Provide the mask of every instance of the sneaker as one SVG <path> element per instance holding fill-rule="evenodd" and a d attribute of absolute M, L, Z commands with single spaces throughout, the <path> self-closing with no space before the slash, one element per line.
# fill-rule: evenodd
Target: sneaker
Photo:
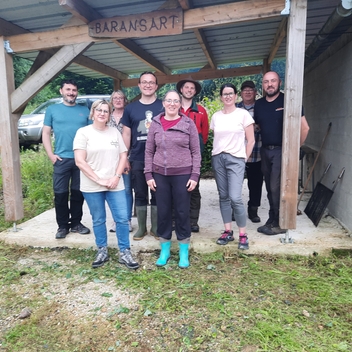
<path fill-rule="evenodd" d="M 129 232 L 132 232 L 133 230 L 132 223 L 130 219 L 129 221 Z"/>
<path fill-rule="evenodd" d="M 85 226 L 81 223 L 79 223 L 79 224 L 73 227 L 72 227 L 70 231 L 74 233 L 78 233 L 83 235 L 88 234 L 90 233 L 90 229 Z"/>
<path fill-rule="evenodd" d="M 92 268 L 96 268 L 102 266 L 106 262 L 109 260 L 107 247 L 99 247 L 98 250 L 96 257 L 93 263 L 92 264 Z"/>
<path fill-rule="evenodd" d="M 114 221 L 110 227 L 109 233 L 110 232 L 116 232 L 116 224 Z"/>
<path fill-rule="evenodd" d="M 220 245 L 225 245 L 229 243 L 227 242 L 234 241 L 233 232 L 232 230 L 225 230 L 222 234 L 218 239 L 216 243 Z"/>
<path fill-rule="evenodd" d="M 124 264 L 125 265 L 130 269 L 137 269 L 139 268 L 139 264 L 133 259 L 130 249 L 125 249 L 124 251 L 120 251 L 118 260 L 120 264 Z"/>
<path fill-rule="evenodd" d="M 238 249 L 243 250 L 248 250 L 249 248 L 249 243 L 248 238 L 246 233 L 244 236 L 240 236 L 239 238 Z"/>
<path fill-rule="evenodd" d="M 69 233 L 69 230 L 65 228 L 59 228 L 57 231 L 57 232 L 55 236 L 56 239 L 61 239 L 65 238 L 68 233 Z"/>

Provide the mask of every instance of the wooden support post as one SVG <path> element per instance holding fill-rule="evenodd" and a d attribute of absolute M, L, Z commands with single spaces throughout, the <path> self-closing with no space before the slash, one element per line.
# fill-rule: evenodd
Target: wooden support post
<path fill-rule="evenodd" d="M 303 88 L 304 64 L 307 6 L 307 0 L 291 0 L 291 7 L 288 21 L 287 36 L 287 48 L 286 61 L 285 84 L 284 119 L 281 183 L 280 216 L 280 227 L 286 229 L 296 229 L 297 203 L 297 191 L 299 168 L 300 128 L 301 123 Z"/>
<path fill-rule="evenodd" d="M 6 53 L 4 46 L 4 39 L 1 35 L 0 40 L 0 84 L 1 88 L 0 93 L 0 127 L 1 165 L 3 181 L 3 189 L 5 208 L 5 220 L 14 222 L 24 217 L 23 205 L 20 160 L 19 144 L 17 124 L 19 116 L 11 113 L 12 110 L 10 102 L 10 97 L 15 88 L 14 81 L 13 59 L 11 55 Z"/>

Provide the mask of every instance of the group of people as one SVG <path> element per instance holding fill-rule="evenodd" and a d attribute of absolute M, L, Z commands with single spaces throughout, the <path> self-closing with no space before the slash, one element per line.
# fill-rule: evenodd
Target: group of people
<path fill-rule="evenodd" d="M 89 229 L 81 223 L 83 199 L 87 202 L 92 218 L 96 244 L 99 250 L 91 267 L 99 267 L 109 260 L 108 252 L 105 201 L 110 208 L 114 222 L 110 231 L 116 231 L 119 250 L 119 262 L 135 270 L 140 266 L 133 258 L 130 250 L 129 233 L 132 229 L 131 219 L 132 215 L 133 191 L 138 228 L 133 236 L 133 240 L 142 240 L 147 234 L 147 207 L 150 203 L 151 227 L 149 233 L 159 240 L 161 249 L 156 265 L 165 266 L 170 258 L 172 232 L 174 229 L 179 245 L 179 268 L 189 268 L 189 249 L 191 232 L 199 232 L 199 216 L 201 201 L 199 186 L 201 156 L 208 138 L 209 127 L 213 132 L 212 166 L 219 195 L 220 210 L 225 229 L 216 242 L 221 246 L 234 240 L 232 221 L 236 221 L 238 228 L 238 249 L 245 250 L 249 248 L 249 240 L 246 231 L 247 216 L 253 222 L 261 222 L 257 212 L 261 201 L 263 177 L 266 185 L 270 208 L 268 222 L 258 228 L 258 232 L 268 235 L 275 235 L 283 232 L 279 225 L 281 154 L 283 122 L 283 95 L 280 91 L 280 78 L 276 72 L 270 71 L 263 76 L 264 97 L 256 101 L 256 88 L 253 81 L 244 81 L 241 87 L 242 102 L 237 105 L 237 88 L 229 82 L 220 87 L 220 98 L 224 107 L 212 116 L 210 126 L 206 110 L 194 101 L 195 96 L 201 92 L 201 85 L 191 78 L 178 82 L 175 90 L 169 90 L 160 101 L 156 96 L 158 85 L 157 78 L 153 72 L 143 72 L 139 77 L 140 100 L 127 105 L 125 94 L 119 90 L 112 93 L 110 101 L 96 100 L 90 110 L 75 104 L 78 91 L 76 83 L 72 81 L 63 81 L 60 91 L 64 103 L 49 107 L 45 116 L 43 132 L 43 145 L 54 166 L 53 182 L 54 186 L 56 218 L 58 224 L 57 239 L 65 238 L 69 231 L 84 234 L 90 233 Z M 249 197 L 247 212 L 242 200 L 242 184 L 246 173 L 248 179 Z M 302 112 L 301 123 L 301 145 L 307 136 L 309 127 Z M 52 130 L 55 134 L 55 152 L 52 151 L 51 137 Z"/>

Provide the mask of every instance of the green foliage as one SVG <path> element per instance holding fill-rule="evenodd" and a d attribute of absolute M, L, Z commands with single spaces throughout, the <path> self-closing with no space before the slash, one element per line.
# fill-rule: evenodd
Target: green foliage
<path fill-rule="evenodd" d="M 21 172 L 24 209 L 24 217 L 23 221 L 30 219 L 47 210 L 53 207 L 53 197 L 52 178 L 53 168 L 51 163 L 42 147 L 40 147 L 38 151 L 30 150 L 23 150 L 21 153 Z M 2 198 L 0 200 L 0 232 L 12 226 L 11 222 L 5 222 L 5 217 L 4 202 Z M 0 173 L 0 190 L 2 195 L 2 173 Z"/>

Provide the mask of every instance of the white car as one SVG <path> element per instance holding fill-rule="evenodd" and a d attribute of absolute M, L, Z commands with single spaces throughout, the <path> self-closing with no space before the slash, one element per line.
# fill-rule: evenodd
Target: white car
<path fill-rule="evenodd" d="M 18 122 L 18 132 L 20 147 L 28 147 L 31 145 L 37 145 L 42 142 L 42 132 L 45 114 L 46 110 L 50 105 L 54 104 L 58 104 L 62 102 L 62 98 L 53 98 L 44 103 L 39 106 L 31 113 L 26 115 L 22 115 Z M 76 102 L 77 104 L 87 106 L 89 110 L 91 106 L 95 100 L 102 99 L 109 101 L 110 97 L 109 95 L 86 95 L 77 97 Z"/>

